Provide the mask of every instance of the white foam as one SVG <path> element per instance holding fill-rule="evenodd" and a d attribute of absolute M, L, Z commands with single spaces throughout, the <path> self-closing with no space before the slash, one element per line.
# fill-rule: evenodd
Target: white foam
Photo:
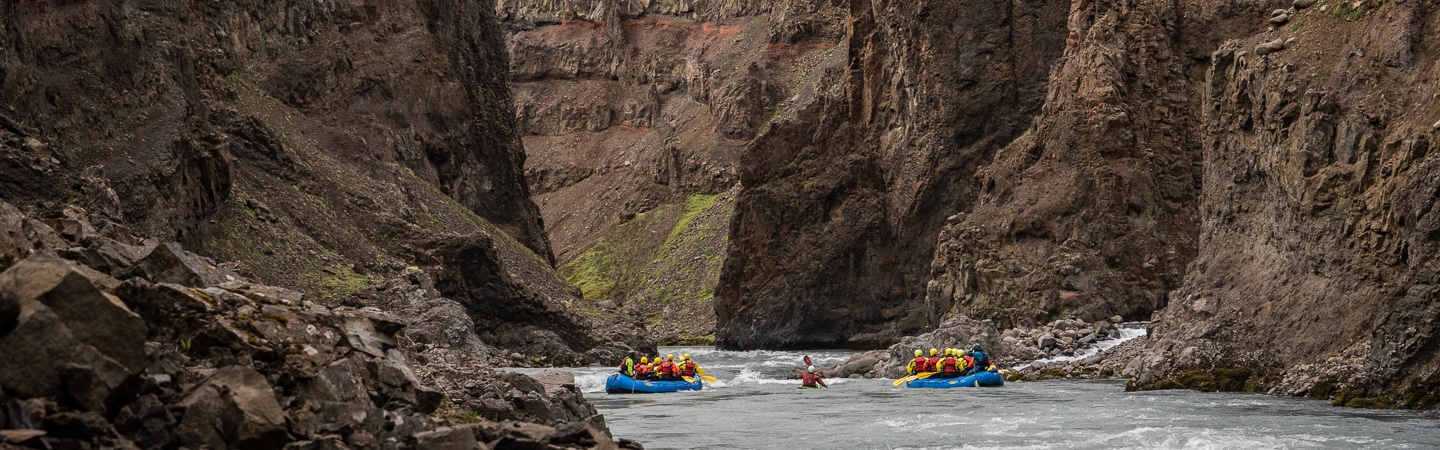
<path fill-rule="evenodd" d="M 1042 359 L 1013 367 L 1012 370 L 1022 370 L 1035 363 L 1070 362 L 1081 360 L 1093 356 L 1101 351 L 1107 350 L 1127 341 L 1147 335 L 1146 322 L 1131 322 L 1116 325 L 1121 334 L 1119 338 L 1098 341 L 1071 356 L 1060 356 Z"/>

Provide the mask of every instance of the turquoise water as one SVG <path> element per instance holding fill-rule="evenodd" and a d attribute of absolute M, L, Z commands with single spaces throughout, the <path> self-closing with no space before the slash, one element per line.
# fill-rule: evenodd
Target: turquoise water
<path fill-rule="evenodd" d="M 604 394 L 603 383 L 611 368 L 574 368 L 579 386 L 605 416 L 613 435 L 638 440 L 649 449 L 749 449 L 772 448 L 908 449 L 989 448 L 1002 449 L 1270 449 L 1275 448 L 1422 449 L 1440 448 L 1440 416 L 1433 412 L 1360 410 L 1332 407 L 1325 401 L 1238 393 L 1204 393 L 1188 391 L 1124 392 L 1124 381 L 1067 381 L 1015 382 L 999 388 L 913 389 L 892 386 L 890 380 L 828 379 L 832 389 L 797 389 L 799 382 L 782 378 L 801 363 L 802 353 L 770 351 L 728 352 L 704 348 L 662 348 L 662 352 L 689 353 L 719 381 L 699 391 L 664 394 Z M 845 362 L 850 352 L 808 352 L 818 365 Z"/>

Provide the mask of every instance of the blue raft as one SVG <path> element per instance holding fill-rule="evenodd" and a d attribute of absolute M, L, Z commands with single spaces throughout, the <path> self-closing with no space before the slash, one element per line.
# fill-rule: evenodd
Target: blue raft
<path fill-rule="evenodd" d="M 976 373 L 968 376 L 953 378 L 936 378 L 932 377 L 913 380 L 906 383 L 906 387 L 911 388 L 946 388 L 969 387 L 984 387 L 1003 386 L 1004 382 L 1003 376 L 996 372 L 987 372 Z"/>
<path fill-rule="evenodd" d="M 606 392 L 610 394 L 653 393 L 663 393 L 690 390 L 701 390 L 703 382 L 698 377 L 694 377 L 695 382 L 676 381 L 635 380 L 631 377 L 617 373 L 609 376 L 606 381 Z"/>

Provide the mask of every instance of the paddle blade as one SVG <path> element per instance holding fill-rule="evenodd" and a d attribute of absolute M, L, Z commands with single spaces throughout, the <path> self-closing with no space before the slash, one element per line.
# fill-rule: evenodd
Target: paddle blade
<path fill-rule="evenodd" d="M 914 380 L 918 376 L 914 375 L 903 377 L 896 380 L 892 383 L 892 386 L 899 386 L 904 383 Z"/>
<path fill-rule="evenodd" d="M 687 376 L 683 376 L 682 379 L 689 383 L 694 383 L 695 381 L 693 377 Z"/>
<path fill-rule="evenodd" d="M 805 364 L 806 367 L 813 365 L 811 359 L 808 355 L 804 355 L 803 360 Z"/>
<path fill-rule="evenodd" d="M 696 367 L 696 371 L 698 374 L 702 374 L 702 375 L 706 373 L 706 370 L 702 368 L 698 367 Z"/>
<path fill-rule="evenodd" d="M 706 382 L 709 383 L 714 383 L 718 380 L 715 377 L 711 376 L 701 376 L 700 378 Z"/>

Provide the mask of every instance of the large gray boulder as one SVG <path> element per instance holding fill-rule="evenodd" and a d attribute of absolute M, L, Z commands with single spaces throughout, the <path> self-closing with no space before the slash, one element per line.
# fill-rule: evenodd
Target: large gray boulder
<path fill-rule="evenodd" d="M 238 274 L 218 266 L 209 259 L 185 250 L 177 243 L 171 242 L 159 245 L 127 271 L 126 277 L 142 277 L 152 282 L 163 283 L 173 283 L 188 286 L 209 287 L 242 280 Z"/>
<path fill-rule="evenodd" d="M 0 384 L 21 397 L 58 396 L 72 388 L 82 390 L 75 397 L 88 408 L 103 411 L 102 400 L 114 389 L 146 365 L 145 342 L 146 326 L 139 316 L 127 308 L 120 300 L 99 290 L 76 265 L 48 255 L 36 254 L 14 265 L 0 275 L 0 290 L 13 293 L 20 310 L 13 329 L 0 340 Z M 76 385 L 67 387 L 67 380 Z"/>
<path fill-rule="evenodd" d="M 241 366 L 230 366 L 218 370 L 191 392 L 181 403 L 186 409 L 178 430 L 183 444 L 216 448 L 279 448 L 288 440 L 285 415 L 264 375 L 250 368 Z"/>

